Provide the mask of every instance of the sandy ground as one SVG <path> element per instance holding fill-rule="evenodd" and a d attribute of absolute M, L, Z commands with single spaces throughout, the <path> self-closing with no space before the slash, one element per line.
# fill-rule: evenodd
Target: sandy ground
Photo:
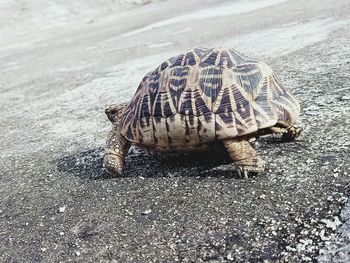
<path fill-rule="evenodd" d="M 349 185 L 350 73 L 350 1 L 313 0 L 207 1 L 191 0 L 181 4 L 177 1 L 163 1 L 134 8 L 113 9 L 105 14 L 97 9 L 93 15 L 94 19 L 80 14 L 76 20 L 68 17 L 57 24 L 48 18 L 47 26 L 35 22 L 36 26 L 20 25 L 13 19 L 0 29 L 0 148 L 1 152 L 0 167 L 1 178 L 0 199 L 0 261 L 5 262 L 283 262 L 349 262 L 350 247 L 348 189 Z M 196 46 L 229 46 L 269 63 L 300 101 L 305 132 L 297 142 L 282 144 L 272 139 L 259 140 L 257 148 L 267 163 L 267 170 L 261 175 L 244 180 L 239 179 L 224 151 L 193 155 L 153 155 L 131 148 L 123 178 L 109 178 L 104 175 L 101 162 L 106 135 L 111 127 L 103 112 L 105 105 L 129 100 L 143 75 L 157 66 L 162 60 Z"/>

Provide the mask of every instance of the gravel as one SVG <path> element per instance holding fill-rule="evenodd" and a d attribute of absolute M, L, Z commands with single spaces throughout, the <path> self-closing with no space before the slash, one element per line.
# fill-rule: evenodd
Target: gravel
<path fill-rule="evenodd" d="M 69 22 L 65 25 L 46 31 L 33 30 L 20 37 L 8 38 L 0 48 L 1 79 L 0 84 L 0 142 L 1 199 L 0 224 L 0 253 L 4 262 L 297 262 L 349 262 L 349 224 L 350 146 L 348 132 L 350 128 L 348 94 L 350 82 L 349 61 L 350 53 L 349 2 L 345 0 L 276 1 L 268 6 L 248 10 L 241 1 L 233 13 L 208 15 L 212 7 L 222 10 L 225 5 L 235 8 L 235 2 L 191 0 L 180 5 L 175 1 L 146 5 L 88 23 Z M 236 48 L 265 61 L 273 67 L 284 84 L 289 87 L 301 103 L 304 132 L 297 141 L 283 144 L 273 138 L 261 138 L 255 146 L 267 163 L 266 172 L 245 180 L 240 180 L 226 153 L 219 148 L 209 153 L 164 155 L 148 153 L 133 147 L 127 157 L 124 177 L 109 178 L 102 168 L 103 149 L 107 132 L 111 127 L 103 112 L 104 105 L 129 100 L 142 76 L 166 58 L 196 46 L 215 46 L 219 44 Z M 161 26 L 170 17 L 181 17 L 180 22 Z M 203 19 L 192 19 L 188 16 L 194 8 Z M 143 28 L 154 23 L 158 23 L 156 29 Z"/>

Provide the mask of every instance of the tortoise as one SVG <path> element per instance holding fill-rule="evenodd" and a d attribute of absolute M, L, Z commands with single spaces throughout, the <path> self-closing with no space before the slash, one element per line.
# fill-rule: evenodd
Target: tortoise
<path fill-rule="evenodd" d="M 249 174 L 258 173 L 264 171 L 265 163 L 253 148 L 250 142 L 259 136 L 269 134 L 279 134 L 284 141 L 294 140 L 302 130 L 299 118 L 300 107 L 298 102 L 277 77 L 273 71 L 266 63 L 251 59 L 231 48 L 196 48 L 190 51 L 171 58 L 164 62 L 155 69 L 144 76 L 133 97 L 129 102 L 119 105 L 111 105 L 104 111 L 114 126 L 107 139 L 107 147 L 104 159 L 104 165 L 108 173 L 112 175 L 122 175 L 125 159 L 131 144 L 161 152 L 210 150 L 213 142 L 222 142 L 234 164 L 240 176 L 247 178 Z"/>

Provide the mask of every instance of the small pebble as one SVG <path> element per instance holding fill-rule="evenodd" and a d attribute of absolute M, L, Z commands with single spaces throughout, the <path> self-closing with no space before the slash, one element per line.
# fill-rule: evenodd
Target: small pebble
<path fill-rule="evenodd" d="M 228 253 L 227 258 L 228 260 L 233 261 L 234 259 L 231 253 Z"/>
<path fill-rule="evenodd" d="M 315 105 L 312 105 L 304 109 L 305 110 L 305 114 L 310 115 L 319 115 L 319 112 L 320 108 L 319 107 Z"/>
<path fill-rule="evenodd" d="M 259 199 L 265 199 L 267 197 L 265 196 L 267 195 L 263 194 L 259 196 Z"/>
<path fill-rule="evenodd" d="M 342 223 L 336 215 L 334 218 L 333 216 L 334 220 L 335 221 L 333 221 L 326 219 L 322 219 L 321 222 L 325 224 L 327 228 L 329 228 L 333 230 L 336 230 L 338 226 L 342 224 Z"/>
<path fill-rule="evenodd" d="M 148 215 L 153 211 L 150 209 L 148 209 L 142 212 L 140 213 L 143 215 Z"/>
<path fill-rule="evenodd" d="M 325 230 L 324 229 L 320 231 L 322 232 L 319 233 L 319 235 L 322 241 L 328 240 L 328 239 L 325 235 Z"/>
<path fill-rule="evenodd" d="M 350 100 L 350 96 L 349 95 L 346 95 L 342 96 L 341 100 L 346 101 L 346 100 Z"/>

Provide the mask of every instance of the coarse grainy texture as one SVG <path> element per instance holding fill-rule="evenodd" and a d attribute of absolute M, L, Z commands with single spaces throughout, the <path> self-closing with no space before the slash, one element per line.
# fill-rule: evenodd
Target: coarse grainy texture
<path fill-rule="evenodd" d="M 147 5 L 87 24 L 71 23 L 54 30 L 29 32 L 10 41 L 1 32 L 0 63 L 0 142 L 0 185 L 0 254 L 3 262 L 225 262 L 315 262 L 317 257 L 326 262 L 347 262 L 348 249 L 348 205 L 341 211 L 348 198 L 350 153 L 349 133 L 350 41 L 350 2 L 346 0 L 272 1 L 217 1 L 191 0 L 180 5 L 175 1 Z M 266 171 L 258 176 L 241 181 L 233 170 L 227 155 L 221 148 L 206 154 L 154 155 L 132 147 L 127 158 L 123 178 L 111 178 L 102 173 L 102 162 L 105 140 L 110 124 L 104 112 L 105 105 L 129 101 L 142 78 L 150 68 L 154 68 L 166 58 L 197 46 L 219 46 L 232 47 L 268 63 L 301 104 L 301 120 L 305 127 L 304 133 L 293 143 L 281 144 L 271 138 L 257 141 L 257 150 L 267 162 Z"/>

